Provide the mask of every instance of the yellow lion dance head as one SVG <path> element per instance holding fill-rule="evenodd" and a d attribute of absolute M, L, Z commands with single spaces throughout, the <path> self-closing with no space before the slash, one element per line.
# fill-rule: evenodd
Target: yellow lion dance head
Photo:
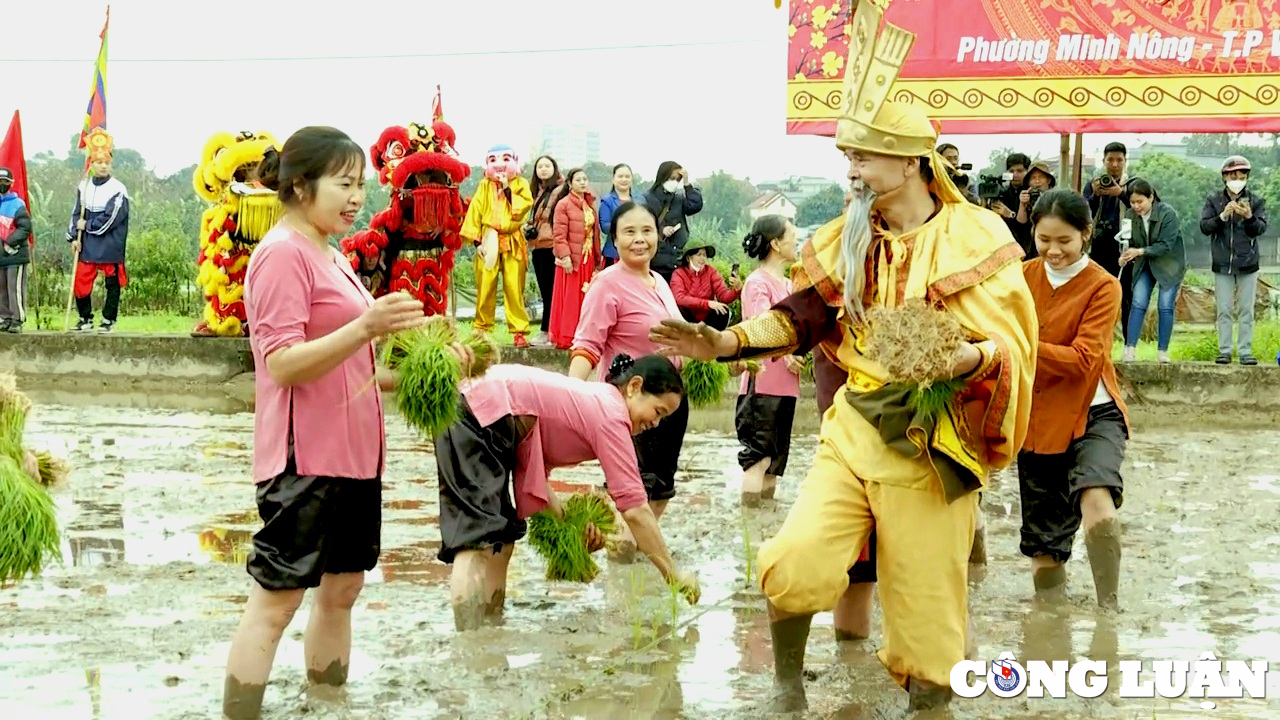
<path fill-rule="evenodd" d="M 208 139 L 204 146 L 201 160 L 193 175 L 193 186 L 198 195 L 210 202 L 217 202 L 232 182 L 249 183 L 257 166 L 262 160 L 268 147 L 278 144 L 273 134 L 263 132 L 241 132 L 237 134 L 218 132 Z"/>

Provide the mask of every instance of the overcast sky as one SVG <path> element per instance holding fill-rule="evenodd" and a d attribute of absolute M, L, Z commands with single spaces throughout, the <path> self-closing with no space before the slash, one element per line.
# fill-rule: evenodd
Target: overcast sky
<path fill-rule="evenodd" d="M 662 160 L 675 159 L 700 177 L 721 169 L 757 182 L 796 174 L 843 178 L 845 166 L 829 138 L 785 135 L 787 11 L 774 9 L 772 0 L 646 0 L 637 3 L 600 0 L 368 0 L 338 4 L 255 0 L 227 3 L 174 0 L 116 0 L 111 3 L 107 102 L 108 128 L 119 145 L 136 148 L 161 176 L 197 162 L 203 141 L 215 131 L 268 130 L 283 141 L 292 131 L 309 124 L 336 125 L 367 148 L 385 126 L 428 118 L 436 84 L 442 85 L 445 115 L 458 133 L 458 151 L 474 165 L 490 145 L 505 142 L 523 150 L 536 142 L 544 124 L 585 124 L 599 129 L 605 163 L 628 162 L 649 178 Z M 106 4 L 88 1 L 5 2 L 0 63 L 5 79 L 0 101 L 0 127 L 7 127 L 14 108 L 21 110 L 26 154 L 65 150 L 68 136 L 81 130 Z M 1013 145 L 1030 155 L 1057 156 L 1058 136 L 945 136 L 961 148 L 962 158 L 981 168 L 993 148 Z M 1086 152 L 1096 153 L 1110 137 L 1086 136 Z"/>

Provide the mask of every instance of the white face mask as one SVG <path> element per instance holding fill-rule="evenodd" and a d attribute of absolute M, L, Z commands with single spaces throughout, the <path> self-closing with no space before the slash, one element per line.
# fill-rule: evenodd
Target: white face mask
<path fill-rule="evenodd" d="M 663 189 L 669 193 L 674 194 L 680 187 L 680 182 L 676 180 L 667 180 L 663 185 Z"/>
<path fill-rule="evenodd" d="M 1238 193 L 1242 191 L 1246 184 L 1246 180 L 1231 180 L 1226 182 L 1226 186 L 1229 191 L 1233 193 Z"/>

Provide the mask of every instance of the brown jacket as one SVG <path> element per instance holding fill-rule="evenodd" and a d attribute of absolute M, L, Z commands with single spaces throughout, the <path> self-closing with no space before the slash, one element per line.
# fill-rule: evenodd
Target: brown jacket
<path fill-rule="evenodd" d="M 552 225 L 551 211 L 559 192 L 563 186 L 558 183 L 547 188 L 544 192 L 545 197 L 541 195 L 535 199 L 534 208 L 534 213 L 529 222 L 538 228 L 538 236 L 528 244 L 530 249 L 549 249 L 553 247 L 554 241 Z"/>
<path fill-rule="evenodd" d="M 1091 404 L 1100 381 L 1129 423 L 1127 407 L 1122 398 L 1112 358 L 1114 329 L 1120 313 L 1121 288 L 1118 280 L 1092 260 L 1077 276 L 1055 290 L 1049 282 L 1042 257 L 1023 263 L 1024 274 L 1035 303 L 1039 326 L 1039 338 L 1031 415 L 1023 450 L 1040 454 L 1066 453 L 1072 441 L 1084 434 Z"/>
<path fill-rule="evenodd" d="M 571 192 L 555 206 L 553 222 L 553 247 L 556 258 L 570 257 L 572 263 L 572 269 L 575 273 L 583 263 L 584 259 L 588 259 L 592 268 L 599 264 L 601 257 L 601 236 L 594 196 L 589 191 L 582 197 Z M 588 218 L 591 225 L 588 229 Z"/>

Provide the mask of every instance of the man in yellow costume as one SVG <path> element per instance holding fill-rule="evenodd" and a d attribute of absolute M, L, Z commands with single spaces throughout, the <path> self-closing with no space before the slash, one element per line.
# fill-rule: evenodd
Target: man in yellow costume
<path fill-rule="evenodd" d="M 202 160 L 193 173 L 193 186 L 198 195 L 213 204 L 202 214 L 197 279 L 206 299 L 203 316 L 191 334 L 198 337 L 240 337 L 248 334 L 243 294 L 243 285 L 248 263 L 254 248 L 282 215 L 282 209 L 276 193 L 254 181 L 253 174 L 268 148 L 277 144 L 275 138 L 267 133 L 242 132 L 237 134 L 221 132 L 210 137 L 203 149 Z"/>
<path fill-rule="evenodd" d="M 521 165 L 517 154 L 511 146 L 497 145 L 488 150 L 485 163 L 485 174 L 470 202 L 461 232 L 462 237 L 477 245 L 475 264 L 476 294 L 476 310 L 473 331 L 479 334 L 491 332 L 495 325 L 498 275 L 502 275 L 503 301 L 507 324 L 516 347 L 529 347 L 526 335 L 530 326 L 524 299 L 525 281 L 528 263 L 528 249 L 523 227 L 525 219 L 532 207 L 533 201 L 528 181 L 520 176 Z"/>
<path fill-rule="evenodd" d="M 775 666 L 774 713 L 807 709 L 802 670 L 812 614 L 833 609 L 848 585 L 848 573 L 874 528 L 884 635 L 879 659 L 908 694 L 913 711 L 949 702 L 951 667 L 965 659 L 968 561 L 973 543 L 977 494 L 991 473 L 1010 464 L 1023 444 L 1030 410 L 1038 329 L 1035 308 L 1021 270 L 1022 251 L 998 215 L 968 203 L 949 179 L 936 149 L 937 129 L 919 107 L 886 101 L 915 36 L 889 24 L 880 32 L 882 12 L 868 0 L 860 0 L 854 15 L 846 80 L 847 104 L 837 123 L 836 146 L 846 155 L 855 192 L 846 216 L 823 227 L 805 247 L 791 278 L 796 292 L 769 311 L 724 331 L 673 320 L 652 329 L 651 337 L 672 353 L 704 359 L 729 360 L 803 354 L 828 339 L 838 345 L 839 364 L 849 369 L 849 379 L 824 416 L 817 455 L 783 526 L 759 551 L 760 584 L 768 601 Z M 868 350 L 868 309 L 897 307 L 916 298 L 952 315 L 967 335 L 943 380 L 958 379 L 959 391 L 926 427 L 906 423 L 906 399 Z"/>

